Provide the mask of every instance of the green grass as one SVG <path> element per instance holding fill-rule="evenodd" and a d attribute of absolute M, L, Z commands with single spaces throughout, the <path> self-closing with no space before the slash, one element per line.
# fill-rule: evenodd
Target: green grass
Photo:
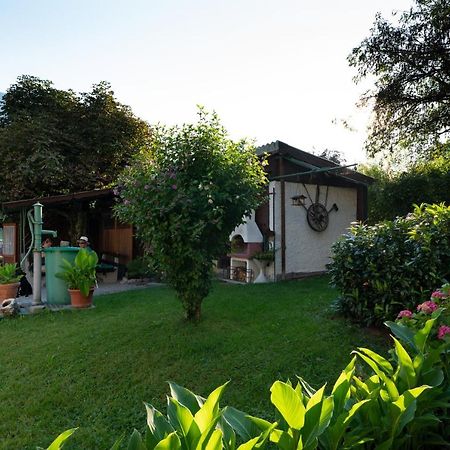
<path fill-rule="evenodd" d="M 276 379 L 294 379 L 298 373 L 316 387 L 326 382 L 333 383 L 349 358 L 350 351 L 357 346 L 369 346 L 379 351 L 385 350 L 386 340 L 332 316 L 327 309 L 336 292 L 327 286 L 327 278 L 317 278 L 302 281 L 263 285 L 235 285 L 215 284 L 212 292 L 203 305 L 203 320 L 196 325 L 183 322 L 181 307 L 170 289 L 162 287 L 98 297 L 92 310 L 51 313 L 0 321 L 0 377 L 0 449 L 35 449 L 35 445 L 46 446 L 63 430 L 76 426 L 80 427 L 67 448 L 98 449 L 108 448 L 123 431 L 129 436 L 133 428 L 145 429 L 145 412 L 142 401 L 146 401 L 165 411 L 165 396 L 168 392 L 167 380 L 172 380 L 204 396 L 220 384 L 230 379 L 222 404 L 228 404 L 252 414 L 270 418 L 269 388 Z"/>

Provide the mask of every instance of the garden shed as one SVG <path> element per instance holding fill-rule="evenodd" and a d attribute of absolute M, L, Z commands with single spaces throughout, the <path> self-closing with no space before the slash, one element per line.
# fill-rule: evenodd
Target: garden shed
<path fill-rule="evenodd" d="M 301 277 L 325 272 L 330 255 L 331 246 L 349 227 L 352 222 L 367 220 L 367 187 L 374 179 L 357 172 L 348 166 L 341 166 L 331 161 L 298 149 L 280 141 L 274 142 L 257 148 L 258 155 L 266 154 L 268 159 L 267 174 L 269 181 L 267 193 L 267 201 L 247 219 L 245 223 L 236 228 L 230 237 L 232 250 L 229 256 L 229 278 L 241 281 L 254 281 L 261 272 L 260 265 L 269 280 L 280 280 Z"/>
<path fill-rule="evenodd" d="M 39 202 L 44 206 L 43 211 L 44 228 L 57 231 L 58 235 L 55 246 L 62 240 L 76 246 L 76 239 L 82 235 L 87 235 L 93 248 L 100 256 L 105 255 L 105 259 L 125 265 L 135 256 L 137 246 L 134 238 L 132 225 L 118 222 L 112 214 L 112 208 L 114 204 L 114 194 L 112 189 L 99 189 L 60 195 L 42 197 L 6 202 L 2 204 L 3 213 L 7 218 L 3 226 L 2 254 L 6 262 L 18 262 L 28 249 L 31 239 L 27 222 L 27 212 L 35 202 Z"/>

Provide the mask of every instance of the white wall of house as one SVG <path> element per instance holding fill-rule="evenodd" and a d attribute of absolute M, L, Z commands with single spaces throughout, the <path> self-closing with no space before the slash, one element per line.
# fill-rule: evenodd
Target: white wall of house
<path fill-rule="evenodd" d="M 327 229 L 321 232 L 314 231 L 307 223 L 306 210 L 300 206 L 293 206 L 291 197 L 301 194 L 307 196 L 303 185 L 298 183 L 285 182 L 285 214 L 286 246 L 286 273 L 301 273 L 314 272 L 326 270 L 326 265 L 330 260 L 331 246 L 340 236 L 346 232 L 351 222 L 356 221 L 357 205 L 357 188 L 328 187 L 327 210 L 329 210 L 335 202 L 340 210 L 329 212 L 329 223 Z M 270 193 L 275 187 L 275 196 L 270 196 L 270 225 L 272 225 L 273 197 L 275 198 L 275 242 L 276 254 L 275 259 L 276 273 L 281 274 L 281 195 L 280 182 L 270 182 Z M 319 202 L 325 204 L 326 186 L 321 186 Z M 316 185 L 305 185 L 314 201 L 315 199 Z M 306 208 L 311 204 L 309 197 L 306 201 Z"/>

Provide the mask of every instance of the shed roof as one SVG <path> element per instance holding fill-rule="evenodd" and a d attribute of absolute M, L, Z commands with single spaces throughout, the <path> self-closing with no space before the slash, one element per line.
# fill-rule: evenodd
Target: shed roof
<path fill-rule="evenodd" d="M 320 170 L 320 172 L 325 172 L 328 167 L 333 175 L 344 178 L 358 184 L 371 184 L 374 180 L 373 178 L 362 174 L 348 168 L 335 163 L 327 159 L 304 151 L 289 145 L 281 141 L 277 140 L 277 141 L 258 147 L 256 151 L 258 155 L 268 154 L 270 156 L 279 156 L 288 159 L 295 160 L 295 163 L 309 171 Z"/>
<path fill-rule="evenodd" d="M 78 200 L 93 200 L 109 196 L 113 197 L 113 190 L 108 188 L 106 189 L 101 189 L 79 192 L 68 194 L 40 197 L 7 202 L 1 203 L 4 210 L 14 210 L 33 205 L 34 203 L 39 202 L 45 205 L 54 205 L 70 203 L 70 202 Z"/>

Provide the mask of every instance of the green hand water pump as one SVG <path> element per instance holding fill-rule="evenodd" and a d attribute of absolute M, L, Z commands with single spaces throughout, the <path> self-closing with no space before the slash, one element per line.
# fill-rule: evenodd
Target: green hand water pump
<path fill-rule="evenodd" d="M 43 215 L 42 213 L 43 205 L 38 202 L 33 205 L 33 210 L 28 211 L 27 215 L 32 239 L 29 251 L 22 260 L 22 265 L 31 251 L 33 251 L 33 298 L 32 307 L 43 307 L 41 295 L 42 275 L 42 260 L 41 256 L 42 252 L 42 235 L 49 235 L 53 237 L 57 237 L 57 232 L 52 230 L 46 230 L 42 228 L 43 222 Z"/>

